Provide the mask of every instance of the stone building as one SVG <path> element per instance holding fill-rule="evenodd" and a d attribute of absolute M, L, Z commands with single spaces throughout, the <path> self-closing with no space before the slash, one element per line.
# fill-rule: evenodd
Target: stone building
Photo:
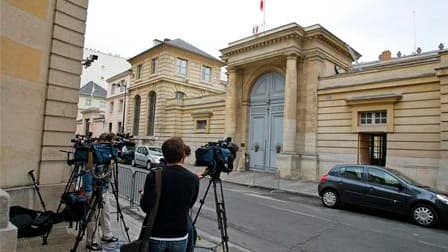
<path fill-rule="evenodd" d="M 352 62 L 361 55 L 319 24 L 305 28 L 293 23 L 230 43 L 228 47 L 221 50 L 223 59 L 228 66 L 228 83 L 226 95 L 225 135 L 234 137 L 238 143 L 246 143 L 252 170 L 270 172 L 278 169 L 281 176 L 315 181 L 334 164 L 347 163 L 373 164 L 394 167 L 423 183 L 447 190 L 448 182 L 447 94 L 446 89 L 447 82 L 448 52 L 444 50 L 391 59 L 390 52 L 380 56 L 382 60 L 353 67 Z"/>
<path fill-rule="evenodd" d="M 124 125 L 126 125 L 126 106 L 128 103 L 127 87 L 129 86 L 131 75 L 131 70 L 125 70 L 107 79 L 108 86 L 106 102 L 107 104 L 106 111 L 105 115 L 106 131 L 115 133 L 119 132 L 124 133 Z"/>
<path fill-rule="evenodd" d="M 125 131 L 130 133 L 138 143 L 159 145 L 167 138 L 174 135 L 182 136 L 193 147 L 222 138 L 224 130 L 224 97 L 225 87 L 220 79 L 221 68 L 224 64 L 219 60 L 186 42 L 180 39 L 170 40 L 166 39 L 162 41 L 155 39 L 153 47 L 127 60 L 132 64 L 132 76 L 129 88 L 129 100 L 127 112 L 128 122 Z"/>
<path fill-rule="evenodd" d="M 106 101 L 107 91 L 103 88 L 94 82 L 90 81 L 80 89 L 79 96 L 78 108 L 78 112 L 76 124 L 76 134 L 85 135 L 89 132 L 92 132 L 92 137 L 97 137 L 105 131 L 105 119 Z"/>
<path fill-rule="evenodd" d="M 39 202 L 33 192 L 27 171 L 34 170 L 43 193 L 46 197 L 48 207 L 53 209 L 63 187 L 61 183 L 67 180 L 69 169 L 65 162 L 66 156 L 59 149 L 71 150 L 70 139 L 75 131 L 75 127 L 84 40 L 85 24 L 87 14 L 88 0 L 14 1 L 1 1 L 1 22 L 0 37 L 1 41 L 0 94 L 0 129 L 0 187 L 9 193 L 11 204 L 39 208 Z M 4 194 L 0 189 L 0 251 L 15 251 L 16 234 L 5 232 L 4 226 L 8 213 Z"/>

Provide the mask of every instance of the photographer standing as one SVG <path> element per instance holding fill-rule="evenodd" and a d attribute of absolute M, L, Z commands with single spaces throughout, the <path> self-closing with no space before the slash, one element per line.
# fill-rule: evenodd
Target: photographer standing
<path fill-rule="evenodd" d="M 149 243 L 151 251 L 156 252 L 185 252 L 187 248 L 187 242 L 189 229 L 188 224 L 188 218 L 189 210 L 194 204 L 198 196 L 199 184 L 199 180 L 198 176 L 192 173 L 182 166 L 185 156 L 185 145 L 182 139 L 178 137 L 174 137 L 165 141 L 162 146 L 162 151 L 166 161 L 165 165 L 162 172 L 162 187 L 157 217 L 156 217 Z M 147 214 L 145 222 L 153 208 L 156 200 L 155 181 L 154 177 L 151 172 L 147 177 L 145 184 L 144 193 L 140 204 L 143 211 Z"/>
<path fill-rule="evenodd" d="M 98 209 L 91 209 L 95 211 L 93 220 L 87 224 L 86 248 L 93 251 L 101 251 L 102 247 L 101 245 L 94 236 L 96 231 L 97 215 L 99 218 L 99 222 L 101 226 L 102 232 L 102 236 L 101 240 L 104 242 L 114 242 L 118 241 L 118 238 L 114 237 L 111 228 L 110 218 L 111 208 L 109 194 L 107 191 L 110 178 L 107 178 L 102 181 L 97 181 L 92 177 L 91 171 L 87 171 L 83 178 L 83 184 L 84 190 L 89 199 L 90 200 L 95 189 L 95 183 L 101 183 L 100 188 L 96 188 L 96 190 L 101 190 L 102 198 L 102 207 L 99 217 L 98 214 Z M 114 137 L 114 134 L 102 133 L 98 139 L 97 144 L 111 144 Z M 97 167 L 94 167 L 95 170 Z"/>

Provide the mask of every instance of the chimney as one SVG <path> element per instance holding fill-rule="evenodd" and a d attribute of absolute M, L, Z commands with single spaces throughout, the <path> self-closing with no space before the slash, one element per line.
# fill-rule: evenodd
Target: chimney
<path fill-rule="evenodd" d="M 382 61 L 386 61 L 391 59 L 391 51 L 389 50 L 385 50 L 387 51 L 383 51 L 381 54 L 380 56 L 379 54 L 379 60 Z"/>
<path fill-rule="evenodd" d="M 154 39 L 153 41 L 153 45 L 154 47 L 162 43 L 163 42 L 157 39 Z"/>

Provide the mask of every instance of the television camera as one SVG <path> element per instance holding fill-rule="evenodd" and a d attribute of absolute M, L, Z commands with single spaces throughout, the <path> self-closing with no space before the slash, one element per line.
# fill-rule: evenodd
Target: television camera
<path fill-rule="evenodd" d="M 196 160 L 195 165 L 200 166 L 207 166 L 206 170 L 203 175 L 209 175 L 211 178 L 202 199 L 200 199 L 200 205 L 193 222 L 195 224 L 202 208 L 205 202 L 205 200 L 211 186 L 212 184 L 215 198 L 215 205 L 217 216 L 218 228 L 221 234 L 221 241 L 223 252 L 229 252 L 228 243 L 229 238 L 227 231 L 227 217 L 225 208 L 224 195 L 220 176 L 221 172 L 230 173 L 233 169 L 233 163 L 236 157 L 236 154 L 238 150 L 238 146 L 232 142 L 232 138 L 228 137 L 226 139 L 215 142 L 210 142 L 205 145 L 198 148 L 195 153 Z"/>
<path fill-rule="evenodd" d="M 233 161 L 235 160 L 238 147 L 236 144 L 232 143 L 232 139 L 229 137 L 224 140 L 220 140 L 216 142 L 210 142 L 205 145 L 198 148 L 195 153 L 196 160 L 195 165 L 198 166 L 205 166 L 207 167 L 205 175 L 209 175 L 213 178 L 219 178 L 221 172 L 229 173 L 233 171 Z"/>

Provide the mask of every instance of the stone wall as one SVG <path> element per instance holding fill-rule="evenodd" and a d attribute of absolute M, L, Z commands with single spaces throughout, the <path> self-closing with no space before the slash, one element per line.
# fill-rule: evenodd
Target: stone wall
<path fill-rule="evenodd" d="M 76 107 L 79 91 L 79 76 L 81 72 L 81 61 L 88 2 L 87 0 L 49 0 L 36 3 L 24 1 L 2 1 L 1 14 L 2 18 L 1 41 L 2 62 L 1 73 L 1 129 L 0 186 L 4 188 L 14 187 L 31 184 L 26 171 L 34 169 L 41 183 L 58 183 L 66 180 L 67 168 L 64 161 L 66 157 L 58 150 L 69 147 L 68 136 L 73 134 L 75 130 Z"/>

